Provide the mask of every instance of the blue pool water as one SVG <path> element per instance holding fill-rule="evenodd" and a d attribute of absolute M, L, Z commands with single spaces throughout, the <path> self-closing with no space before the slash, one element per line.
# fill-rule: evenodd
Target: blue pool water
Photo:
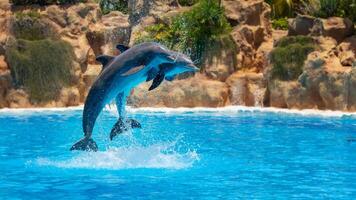
<path fill-rule="evenodd" d="M 109 142 L 109 133 L 118 116 L 113 111 L 105 111 L 99 118 L 93 135 L 101 151 L 96 153 L 78 152 L 70 152 L 69 147 L 81 137 L 81 109 L 40 111 L 0 111 L 0 199 L 189 199 L 356 199 L 356 115 L 333 114 L 327 117 L 325 113 L 308 115 L 232 108 L 223 110 L 167 111 L 132 110 L 129 115 L 141 122 L 143 129 L 129 132 L 116 138 L 114 142 Z"/>

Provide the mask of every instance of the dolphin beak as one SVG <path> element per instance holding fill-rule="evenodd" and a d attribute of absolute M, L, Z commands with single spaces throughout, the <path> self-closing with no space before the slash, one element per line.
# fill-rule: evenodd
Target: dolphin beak
<path fill-rule="evenodd" d="M 200 69 L 193 64 L 189 64 L 191 65 L 188 65 L 190 69 L 190 71 L 196 72 L 200 70 Z"/>

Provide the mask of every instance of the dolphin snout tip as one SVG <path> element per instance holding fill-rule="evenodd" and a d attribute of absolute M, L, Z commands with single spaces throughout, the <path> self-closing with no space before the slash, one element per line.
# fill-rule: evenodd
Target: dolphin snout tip
<path fill-rule="evenodd" d="M 200 69 L 196 66 L 194 64 L 190 64 L 189 66 L 193 72 L 198 72 Z"/>

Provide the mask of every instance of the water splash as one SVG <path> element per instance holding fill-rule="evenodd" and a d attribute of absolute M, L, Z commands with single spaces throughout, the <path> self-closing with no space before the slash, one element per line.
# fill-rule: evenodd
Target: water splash
<path fill-rule="evenodd" d="M 182 153 L 171 150 L 172 146 L 171 144 L 169 145 L 153 145 L 146 147 L 141 146 L 131 147 L 111 147 L 105 151 L 97 152 L 77 152 L 77 154 L 70 158 L 65 160 L 61 160 L 46 158 L 37 158 L 34 163 L 41 166 L 49 166 L 61 168 L 103 169 L 109 169 L 113 170 L 124 169 L 150 168 L 177 169 L 187 168 L 192 166 L 195 161 L 199 160 L 198 154 L 192 150 Z"/>

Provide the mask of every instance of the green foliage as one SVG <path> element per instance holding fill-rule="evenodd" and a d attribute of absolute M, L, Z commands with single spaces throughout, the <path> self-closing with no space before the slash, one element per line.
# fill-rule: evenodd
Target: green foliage
<path fill-rule="evenodd" d="M 338 16 L 342 17 L 346 17 L 353 21 L 354 22 L 356 22 L 356 0 L 340 0 L 338 6 Z"/>
<path fill-rule="evenodd" d="M 28 12 L 16 12 L 15 15 L 13 22 L 12 20 L 11 28 L 12 32 L 16 38 L 19 38 L 29 40 L 37 40 L 44 39 L 50 37 L 55 37 L 55 35 L 53 31 L 49 28 L 48 24 L 44 22 L 41 18 L 41 14 L 35 11 L 30 11 Z"/>
<path fill-rule="evenodd" d="M 73 4 L 83 2 L 87 2 L 87 0 L 10 0 L 10 3 L 14 5 L 32 5 L 36 4 L 41 5 L 60 4 Z"/>
<path fill-rule="evenodd" d="M 128 0 L 100 0 L 99 3 L 101 10 L 103 14 L 107 14 L 112 11 L 119 11 L 125 14 L 129 13 L 128 12 Z"/>
<path fill-rule="evenodd" d="M 266 0 L 267 3 L 270 4 L 270 5 L 272 9 L 272 16 L 273 18 L 290 17 L 294 15 L 294 5 L 300 2 L 297 0 Z"/>
<path fill-rule="evenodd" d="M 191 6 L 197 3 L 199 1 L 197 0 L 178 0 L 178 3 L 182 6 Z"/>
<path fill-rule="evenodd" d="M 214 0 L 200 0 L 197 4 L 193 6 L 191 10 L 183 13 L 173 18 L 169 24 L 159 24 L 147 27 L 146 29 L 147 35 L 141 34 L 136 41 L 136 43 L 148 41 L 155 41 L 163 44 L 169 47 L 169 48 L 189 54 L 192 59 L 201 61 L 202 56 L 207 46 L 211 41 L 219 38 L 224 35 L 229 34 L 231 28 L 225 17 L 223 8 L 219 6 L 218 1 Z"/>
<path fill-rule="evenodd" d="M 71 46 L 67 43 L 61 40 L 56 41 L 49 39 L 31 41 L 19 39 L 17 43 L 10 46 L 6 52 L 6 57 L 11 67 L 11 73 L 15 83 L 18 86 L 23 86 L 29 93 L 32 101 L 39 102 L 55 99 L 59 93 L 60 89 L 64 86 L 69 85 L 71 75 L 70 71 L 74 54 Z"/>
<path fill-rule="evenodd" d="M 276 46 L 272 51 L 270 57 L 271 64 L 273 65 L 272 72 L 272 78 L 283 80 L 294 80 L 298 78 L 303 71 L 303 66 L 306 59 L 309 53 L 310 53 L 316 49 L 316 45 L 314 43 L 312 38 L 305 36 L 293 36 L 289 37 L 285 37 L 280 40 L 276 45 Z"/>
<path fill-rule="evenodd" d="M 356 20 L 356 0 L 317 0 L 320 1 L 316 4 L 317 6 L 314 13 L 313 12 L 314 16 L 326 18 L 334 16 L 344 17 L 348 17 L 351 20 L 355 22 Z"/>
<path fill-rule="evenodd" d="M 264 0 L 271 5 L 272 11 L 272 17 L 275 18 L 290 17 L 294 17 L 297 13 L 302 14 L 306 14 L 318 17 L 326 18 L 334 16 L 343 17 L 347 17 L 356 23 L 356 0 Z"/>
<path fill-rule="evenodd" d="M 287 18 L 278 18 L 280 19 L 276 19 L 272 20 L 272 26 L 274 29 L 281 30 L 288 30 L 288 22 Z"/>
<path fill-rule="evenodd" d="M 338 5 L 338 0 L 319 0 L 320 4 L 319 16 L 322 17 L 336 16 L 337 15 Z"/>

